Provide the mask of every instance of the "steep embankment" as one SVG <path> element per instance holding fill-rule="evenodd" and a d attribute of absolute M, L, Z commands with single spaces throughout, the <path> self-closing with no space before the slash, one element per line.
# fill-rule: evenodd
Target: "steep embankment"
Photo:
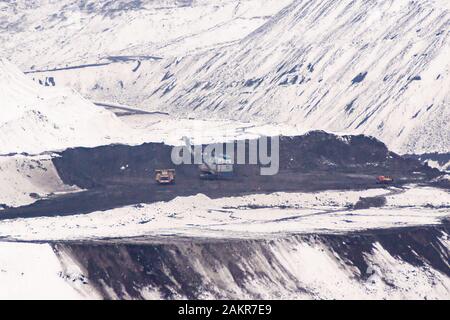
<path fill-rule="evenodd" d="M 222 240 L 165 239 L 163 243 L 157 241 L 144 243 L 73 243 L 63 242 L 48 244 L 0 243 L 0 296 L 5 298 L 56 299 L 92 298 L 115 299 L 119 298 L 132 299 L 218 298 L 317 299 L 406 299 L 450 299 L 449 237 L 450 229 L 447 221 L 444 225 L 337 235 L 299 235 L 263 240 Z"/>
<path fill-rule="evenodd" d="M 81 244 L 58 243 L 52 246 L 63 262 L 68 260 L 78 264 L 82 278 L 104 298 L 170 299 L 179 298 L 199 299 L 204 298 L 258 298 L 278 299 L 282 298 L 305 299 L 383 298 L 446 299 L 450 298 L 449 231 L 448 222 L 442 226 L 368 232 L 345 235 L 300 235 L 268 240 L 205 241 L 188 239 L 171 242 L 148 244 Z"/>

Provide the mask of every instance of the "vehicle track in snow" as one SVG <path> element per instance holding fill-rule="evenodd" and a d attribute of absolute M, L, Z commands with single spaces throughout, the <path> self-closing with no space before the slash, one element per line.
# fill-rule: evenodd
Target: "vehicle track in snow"
<path fill-rule="evenodd" d="M 301 214 L 293 216 L 267 221 L 263 221 L 256 219 L 247 219 L 243 224 L 264 223 L 274 223 L 290 221 L 301 221 L 302 219 L 314 216 L 319 216 L 337 214 L 346 212 L 350 214 L 354 211 L 359 210 L 356 205 L 358 204 L 356 202 L 353 206 L 344 208 L 340 207 L 337 209 L 321 210 L 318 212 L 307 214 Z M 386 187 L 387 191 L 385 194 L 379 195 L 374 197 L 370 197 L 370 199 L 386 199 L 386 197 L 393 196 L 405 193 L 406 189 L 402 187 Z M 230 212 L 230 218 L 237 220 L 236 224 L 241 224 L 243 223 L 239 217 L 235 217 L 234 212 Z M 373 207 L 382 207 L 385 205 L 379 205 L 375 202 L 373 206 L 368 206 L 363 209 L 367 209 Z M 214 225 L 210 225 L 207 227 L 215 226 L 228 225 L 231 223 L 222 223 Z M 303 208 L 292 207 L 292 209 L 313 209 L 317 210 L 317 208 L 311 208 L 301 207 Z M 242 209 L 241 207 L 237 208 L 227 207 L 227 209 Z M 259 207 L 262 208 L 270 208 L 266 206 L 264 206 Z M 286 207 L 287 210 L 291 207 Z M 363 199 L 369 199 L 367 198 L 360 198 Z"/>

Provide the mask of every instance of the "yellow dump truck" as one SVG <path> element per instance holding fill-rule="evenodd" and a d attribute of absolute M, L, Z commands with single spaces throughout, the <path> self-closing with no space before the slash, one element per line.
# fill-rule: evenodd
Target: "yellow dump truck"
<path fill-rule="evenodd" d="M 155 170 L 155 179 L 158 184 L 163 185 L 174 184 L 175 182 L 175 169 L 157 169 L 159 170 Z"/>

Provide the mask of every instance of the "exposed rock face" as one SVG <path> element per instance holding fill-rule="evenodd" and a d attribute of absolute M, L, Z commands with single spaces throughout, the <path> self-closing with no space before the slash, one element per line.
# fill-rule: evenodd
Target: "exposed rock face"
<path fill-rule="evenodd" d="M 216 240 L 160 240 L 155 243 L 79 244 L 57 243 L 53 245 L 55 251 L 69 256 L 85 270 L 88 281 L 105 299 L 128 298 L 136 299 L 157 298 L 171 299 L 182 298 L 198 299 L 205 298 L 249 299 L 306 298 L 408 298 L 429 299 L 450 297 L 449 234 L 449 222 L 441 226 L 367 232 L 345 235 L 292 235 L 277 239 L 220 241 Z"/>

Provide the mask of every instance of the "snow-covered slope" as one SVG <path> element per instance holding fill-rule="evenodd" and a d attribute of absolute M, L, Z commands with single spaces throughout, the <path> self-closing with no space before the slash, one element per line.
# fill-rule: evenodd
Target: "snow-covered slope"
<path fill-rule="evenodd" d="M 278 122 L 289 122 L 305 128 L 316 128 L 334 131 L 361 132 L 378 137 L 396 151 L 402 152 L 449 151 L 450 147 L 450 79 L 448 54 L 450 49 L 450 2 L 441 0 L 409 1 L 379 0 L 375 1 L 349 0 L 338 1 L 330 0 L 297 0 L 238 44 L 200 56 L 192 56 L 167 66 L 166 77 L 143 104 L 187 115 L 230 117 L 241 119 L 261 118 Z"/>
<path fill-rule="evenodd" d="M 58 244 L 53 246 L 56 252 L 72 258 L 87 269 L 86 277 L 104 297 L 112 299 L 273 299 L 448 299 L 450 284 L 448 258 L 449 240 L 447 227 L 423 227 L 421 228 L 339 235 L 295 235 L 277 239 L 255 240 L 237 240 L 229 242 L 205 240 L 191 241 L 171 241 L 169 237 L 155 243 L 150 243 L 86 244 Z"/>
<path fill-rule="evenodd" d="M 32 153 L 61 149 L 73 146 L 91 146 L 101 144 L 109 144 L 111 136 L 119 133 L 127 128 L 113 113 L 97 107 L 72 90 L 63 88 L 53 88 L 43 87 L 33 82 L 8 61 L 1 59 L 0 65 L 0 154 L 17 153 L 27 152 Z"/>
<path fill-rule="evenodd" d="M 374 1 L 352 0 L 294 0 L 287 2 L 268 2 L 267 6 L 258 5 L 258 1 L 244 1 L 237 8 L 245 7 L 251 12 L 262 7 L 272 12 L 281 11 L 268 19 L 257 19 L 255 30 L 240 40 L 217 48 L 219 42 L 224 41 L 223 29 L 237 40 L 252 28 L 237 33 L 226 23 L 222 29 L 212 28 L 207 32 L 208 40 L 199 36 L 188 12 L 204 9 L 200 23 L 217 18 L 216 13 L 228 18 L 231 2 L 223 1 L 210 13 L 212 2 L 206 0 L 197 6 L 172 9 L 166 12 L 171 17 L 167 22 L 168 28 L 189 27 L 203 45 L 198 46 L 211 50 L 191 50 L 195 41 L 187 43 L 177 40 L 153 50 L 133 33 L 128 38 L 133 45 L 123 47 L 119 53 L 105 45 L 116 46 L 118 42 L 89 23 L 77 33 L 94 32 L 91 38 L 73 38 L 65 31 L 63 22 L 54 22 L 64 43 L 54 44 L 59 48 L 58 59 L 69 61 L 68 52 L 72 52 L 71 43 L 91 44 L 92 37 L 97 37 L 93 47 L 104 56 L 118 54 L 123 56 L 114 63 L 107 59 L 82 59 L 74 65 L 90 62 L 106 64 L 100 66 L 31 74 L 37 81 L 52 75 L 57 85 L 68 85 L 78 90 L 85 96 L 95 100 L 117 102 L 152 110 L 163 110 L 180 116 L 265 121 L 294 124 L 303 130 L 320 129 L 336 132 L 363 133 L 379 138 L 395 151 L 402 153 L 446 152 L 450 151 L 450 94 L 449 51 L 450 3 L 445 0 L 408 1 L 378 0 Z M 135 9 L 122 15 L 136 15 L 136 19 L 146 15 L 148 11 Z M 156 41 L 172 38 L 165 33 L 151 36 Z M 22 56 L 43 52 L 38 46 Z M 93 10 L 91 19 L 106 19 Z M 14 44 L 20 37 L 9 31 Z M 234 16 L 233 23 L 248 21 Z M 131 24 L 135 28 L 146 28 L 144 24 Z M 163 58 L 159 60 L 149 59 L 149 55 Z M 161 19 L 159 11 L 152 19 Z M 46 35 L 42 30 L 33 34 Z M 30 35 L 24 30 L 20 35 Z M 16 57 L 24 66 L 23 59 Z"/>
<path fill-rule="evenodd" d="M 49 244 L 40 244 L 8 243 L 0 242 L 0 299 L 5 299 L 9 300 L 16 299 L 80 299 L 87 298 L 94 299 L 100 297 L 93 287 L 89 285 L 78 266 L 72 261 L 62 255 L 57 256 Z"/>
<path fill-rule="evenodd" d="M 312 194 L 302 193 L 281 193 L 217 199 L 213 200 L 201 195 L 176 199 L 170 202 L 133 206 L 79 216 L 19 219 L 0 221 L 0 240 L 18 240 L 22 243 L 0 243 L 0 298 L 95 298 L 118 299 L 389 299 L 446 299 L 450 298 L 449 238 L 449 212 L 450 196 L 447 191 L 426 187 L 410 186 L 404 190 L 394 188 L 359 191 L 329 191 Z M 385 197 L 386 203 L 382 208 L 357 209 L 354 205 L 362 197 Z M 30 244 L 25 241 L 37 241 L 44 244 Z"/>
<path fill-rule="evenodd" d="M 64 185 L 59 176 L 57 171 L 52 162 L 52 157 L 48 155 L 28 157 L 17 155 L 9 157 L 0 157 L 0 214 L 3 207 L 14 207 L 31 204 L 42 198 L 58 194 L 80 191 L 77 187 Z"/>
<path fill-rule="evenodd" d="M 100 58 L 118 55 L 139 55 L 163 57 L 180 55 L 226 44 L 241 39 L 259 27 L 273 15 L 291 2 L 291 0 L 146 0 L 93 1 L 69 0 L 60 1 L 38 0 L 36 1 L 18 1 L 0 2 L 0 55 L 7 56 L 25 70 L 32 68 L 61 67 L 69 64 L 94 61 Z"/>
<path fill-rule="evenodd" d="M 167 237 L 163 241 L 137 242 L 98 243 L 80 242 L 76 243 L 60 242 L 50 244 L 9 243 L 0 242 L 0 298 L 17 299 L 176 299 L 393 299 L 449 299 L 450 282 L 448 264 L 449 237 L 448 228 L 438 226 L 409 229 L 391 232 L 387 231 L 334 235 L 293 235 L 282 238 L 253 240 L 234 240 L 224 245 L 224 241 L 204 240 L 180 241 Z"/>
<path fill-rule="evenodd" d="M 439 162 L 433 160 L 429 160 L 426 162 L 428 166 L 432 167 L 444 172 L 450 172 L 450 161 L 441 165 Z"/>
<path fill-rule="evenodd" d="M 75 90 L 64 87 L 41 86 L 26 76 L 15 66 L 5 59 L 0 59 L 0 155 L 19 153 L 37 154 L 47 151 L 55 151 L 72 147 L 91 147 L 116 143 L 129 144 L 141 144 L 145 142 L 159 142 L 164 141 L 169 144 L 177 144 L 182 143 L 182 136 L 200 136 L 208 137 L 207 141 L 223 141 L 229 139 L 256 137 L 268 133 L 275 135 L 282 133 L 299 134 L 305 133 L 291 128 L 285 128 L 281 126 L 265 126 L 261 123 L 244 123 L 229 121 L 208 122 L 183 119 L 175 119 L 162 115 L 140 115 L 140 117 L 129 117 L 125 123 L 111 112 L 83 98 Z M 178 127 L 177 132 L 171 129 Z"/>

